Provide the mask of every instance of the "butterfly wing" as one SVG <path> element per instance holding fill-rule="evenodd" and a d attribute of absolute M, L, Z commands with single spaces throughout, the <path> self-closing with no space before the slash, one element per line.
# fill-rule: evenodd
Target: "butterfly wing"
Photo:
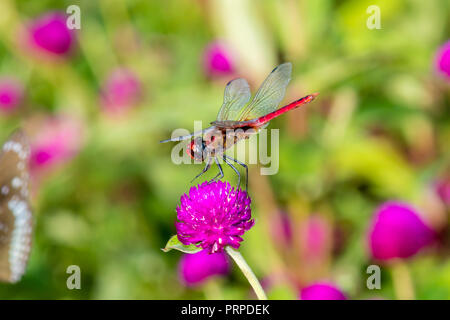
<path fill-rule="evenodd" d="M 286 88 L 291 78 L 292 64 L 288 62 L 277 66 L 269 75 L 265 80 L 255 95 L 252 101 L 243 109 L 241 111 L 236 119 L 228 119 L 231 120 L 245 121 L 258 118 L 276 110 L 277 110 L 278 106 L 285 94 Z"/>
<path fill-rule="evenodd" d="M 9 282 L 13 283 L 19 281 L 25 271 L 30 251 L 33 225 L 33 220 L 28 198 L 28 188 L 29 182 L 28 165 L 30 152 L 28 142 L 24 133 L 19 131 L 11 136 L 1 149 L 0 158 L 0 281 Z"/>
<path fill-rule="evenodd" d="M 230 81 L 227 85 L 224 92 L 224 100 L 221 109 L 220 109 L 217 117 L 217 121 L 232 120 L 236 120 L 243 107 L 247 104 L 251 97 L 250 88 L 246 80 L 244 79 L 241 78 Z"/>

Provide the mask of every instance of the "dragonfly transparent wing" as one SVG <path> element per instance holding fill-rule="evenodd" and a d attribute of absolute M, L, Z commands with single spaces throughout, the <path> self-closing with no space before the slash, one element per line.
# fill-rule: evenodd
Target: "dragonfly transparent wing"
<path fill-rule="evenodd" d="M 240 78 L 230 81 L 227 85 L 224 92 L 224 100 L 221 108 L 219 111 L 217 118 L 218 121 L 231 120 L 236 120 L 243 107 L 249 102 L 251 96 L 250 89 L 249 85 L 245 79 Z"/>
<path fill-rule="evenodd" d="M 275 68 L 264 81 L 252 100 L 240 113 L 237 118 L 232 120 L 244 121 L 258 118 L 276 110 L 278 106 L 285 94 L 286 88 L 291 78 L 292 64 L 288 62 L 280 65 Z"/>

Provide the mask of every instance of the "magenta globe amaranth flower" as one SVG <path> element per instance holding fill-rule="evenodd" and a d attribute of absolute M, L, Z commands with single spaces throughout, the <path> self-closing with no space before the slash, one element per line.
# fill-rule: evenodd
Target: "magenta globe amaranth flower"
<path fill-rule="evenodd" d="M 101 103 L 105 111 L 112 113 L 118 113 L 126 110 L 138 103 L 141 96 L 141 85 L 139 79 L 131 70 L 125 69 L 117 69 L 111 73 L 101 89 Z"/>
<path fill-rule="evenodd" d="M 446 43 L 439 48 L 436 54 L 435 62 L 437 71 L 447 77 L 447 79 L 450 79 L 450 41 L 447 41 Z"/>
<path fill-rule="evenodd" d="M 205 48 L 203 56 L 203 64 L 205 72 L 208 76 L 221 76 L 228 75 L 234 72 L 235 67 L 232 53 L 230 49 L 226 44 L 222 42 L 217 41 L 210 44 Z"/>
<path fill-rule="evenodd" d="M 185 194 L 181 197 L 181 203 L 177 208 L 177 217 L 180 222 L 176 222 L 177 233 L 179 241 L 186 245 L 193 244 L 207 250 L 211 253 L 222 252 L 225 246 L 229 246 L 238 249 L 242 240 L 241 236 L 254 225 L 254 221 L 251 217 L 250 198 L 246 192 L 232 188 L 229 183 L 219 181 L 215 182 L 206 182 L 190 189 L 189 195 Z"/>
<path fill-rule="evenodd" d="M 68 54 L 73 47 L 74 41 L 74 32 L 68 29 L 66 22 L 66 16 L 59 12 L 50 12 L 38 18 L 32 22 L 28 30 L 29 36 L 29 41 L 32 48 L 38 53 L 54 56 L 63 56 Z"/>
<path fill-rule="evenodd" d="M 408 258 L 414 255 L 421 249 L 431 243 L 435 237 L 434 231 L 422 221 L 416 210 L 407 204 L 400 202 L 389 201 L 383 204 L 377 209 L 370 228 L 368 238 L 370 250 L 374 259 L 385 261 L 397 258 Z"/>
<path fill-rule="evenodd" d="M 211 277 L 219 275 L 227 275 L 230 270 L 230 264 L 228 258 L 225 253 L 219 253 L 209 254 L 207 250 L 203 250 L 194 254 L 184 254 L 181 259 L 179 265 L 179 273 L 181 281 L 188 286 L 193 286 L 201 284 Z"/>
<path fill-rule="evenodd" d="M 300 299 L 303 300 L 346 300 L 346 297 L 342 291 L 337 287 L 333 284 L 326 282 L 317 282 L 301 289 L 300 294 Z"/>
<path fill-rule="evenodd" d="M 2 77 L 4 78 L 0 78 L 0 112 L 8 113 L 14 111 L 20 104 L 22 100 L 23 96 L 23 88 L 21 84 L 16 80 L 12 78 L 6 77 Z"/>

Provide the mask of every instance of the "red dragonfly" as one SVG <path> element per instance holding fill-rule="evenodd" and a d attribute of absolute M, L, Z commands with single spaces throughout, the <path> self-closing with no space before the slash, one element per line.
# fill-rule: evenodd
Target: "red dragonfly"
<path fill-rule="evenodd" d="M 161 141 L 161 143 L 191 139 L 187 152 L 193 160 L 206 162 L 204 169 L 191 181 L 193 181 L 209 170 L 214 160 L 218 166 L 219 172 L 213 179 L 220 179 L 224 176 L 222 168 L 219 162 L 219 157 L 232 168 L 238 175 L 238 188 L 240 184 L 240 174 L 231 161 L 243 166 L 246 171 L 246 191 L 248 187 L 248 169 L 247 165 L 238 160 L 228 156 L 224 152 L 240 140 L 247 139 L 253 134 L 257 134 L 259 130 L 267 126 L 269 121 L 290 110 L 297 108 L 314 100 L 318 93 L 308 95 L 280 108 L 278 106 L 285 94 L 286 88 L 291 78 L 292 64 L 288 62 L 277 66 L 264 81 L 251 102 L 249 103 L 251 95 L 249 85 L 245 79 L 239 78 L 231 81 L 226 85 L 224 93 L 224 100 L 216 119 L 209 128 L 187 135 Z"/>

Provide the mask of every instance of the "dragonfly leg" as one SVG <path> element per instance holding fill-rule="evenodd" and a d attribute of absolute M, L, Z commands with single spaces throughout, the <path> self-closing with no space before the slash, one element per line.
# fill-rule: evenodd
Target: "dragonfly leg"
<path fill-rule="evenodd" d="M 248 189 L 248 166 L 244 163 L 238 160 L 233 158 L 226 155 L 223 156 L 233 161 L 244 167 L 246 171 L 246 192 Z"/>
<path fill-rule="evenodd" d="M 224 154 L 223 159 L 236 173 L 238 175 L 238 179 L 237 188 L 239 188 L 240 184 L 240 179 L 241 177 L 239 172 L 233 164 L 227 160 L 227 158 Z"/>
<path fill-rule="evenodd" d="M 218 180 L 222 179 L 224 176 L 224 174 L 221 166 L 217 158 L 218 157 L 215 157 L 215 161 L 219 169 L 219 173 L 212 179 L 215 180 L 218 178 Z M 220 177 L 220 178 L 217 177 L 221 176 Z"/>
<path fill-rule="evenodd" d="M 204 168 L 191 182 L 191 183 L 206 172 L 207 171 L 208 171 L 211 165 L 211 160 L 209 157 Z"/>
<path fill-rule="evenodd" d="M 213 181 L 217 179 L 221 174 L 220 171 L 216 176 L 212 178 Z M 220 180 L 219 178 L 218 180 Z"/>

